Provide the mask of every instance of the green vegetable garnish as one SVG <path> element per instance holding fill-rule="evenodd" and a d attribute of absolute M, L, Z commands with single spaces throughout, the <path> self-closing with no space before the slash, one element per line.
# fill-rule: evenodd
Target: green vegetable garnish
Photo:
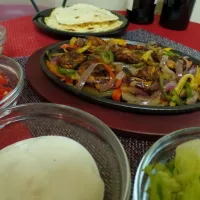
<path fill-rule="evenodd" d="M 114 53 L 113 55 L 112 51 L 102 51 L 100 54 L 101 59 L 104 63 L 109 64 L 113 62 L 114 60 Z"/>
<path fill-rule="evenodd" d="M 182 144 L 177 147 L 175 153 L 175 158 L 171 160 L 166 164 L 162 163 L 158 163 L 154 165 L 150 165 L 145 168 L 145 173 L 149 176 L 150 180 L 150 184 L 148 190 L 147 190 L 150 200 L 200 200 L 200 158 L 199 154 L 200 150 L 200 139 L 194 139 L 196 140 L 189 141 Z"/>

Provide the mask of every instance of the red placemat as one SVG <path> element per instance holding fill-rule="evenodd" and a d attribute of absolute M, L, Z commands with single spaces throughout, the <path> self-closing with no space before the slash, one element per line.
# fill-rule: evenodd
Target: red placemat
<path fill-rule="evenodd" d="M 23 123 L 12 123 L 8 125 L 7 125 L 5 129 L 3 128 L 1 128 L 0 133 L 0 149 L 1 149 L 9 145 L 19 141 L 27 139 L 32 137 L 32 136 L 28 127 Z"/>
<path fill-rule="evenodd" d="M 4 54 L 11 57 L 26 56 L 30 55 L 34 52 L 40 48 L 58 41 L 48 36 L 41 32 L 36 28 L 32 22 L 32 16 L 27 16 L 25 17 L 17 18 L 12 20 L 6 21 L 2 23 L 7 29 L 7 41 L 5 45 Z M 173 31 L 165 29 L 159 26 L 158 22 L 160 18 L 156 17 L 154 23 L 150 25 L 140 25 L 130 24 L 127 30 L 135 30 L 141 28 L 148 31 L 164 37 L 166 37 L 172 40 L 200 51 L 200 41 L 198 36 L 200 31 L 200 24 L 194 23 L 191 22 L 187 30 L 185 31 Z"/>

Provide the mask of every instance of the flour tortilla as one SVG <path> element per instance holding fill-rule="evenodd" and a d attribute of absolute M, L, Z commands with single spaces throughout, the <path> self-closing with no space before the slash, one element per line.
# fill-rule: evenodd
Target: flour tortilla
<path fill-rule="evenodd" d="M 55 8 L 52 12 L 50 16 L 45 18 L 45 21 L 46 25 L 54 29 L 61 30 L 61 31 L 74 32 L 88 33 L 92 32 L 104 32 L 112 30 L 116 28 L 119 28 L 123 23 L 122 21 L 118 20 L 117 16 L 108 11 L 107 12 L 111 14 L 103 15 L 102 14 L 101 18 L 95 18 L 95 12 L 89 14 L 85 13 L 82 14 L 81 15 L 79 11 L 80 19 L 76 19 L 70 14 L 67 11 L 64 16 L 64 14 L 59 15 L 60 18 L 62 16 L 64 20 L 60 24 L 57 20 L 57 16 L 56 18 L 57 13 L 59 10 L 59 8 Z M 72 18 L 74 18 L 69 24 L 62 24 Z M 90 14 L 91 16 L 90 18 L 89 16 Z M 93 15 L 94 17 L 93 19 L 92 17 Z"/>
<path fill-rule="evenodd" d="M 16 143 L 0 151 L 0 200 L 6 200 L 10 199 L 19 200 L 81 200 L 103 200 L 104 192 L 104 184 L 100 176 L 96 163 L 88 151 L 81 145 L 75 141 L 65 137 L 53 136 L 42 136 L 44 137 L 33 138 Z"/>
<path fill-rule="evenodd" d="M 55 16 L 58 23 L 66 25 L 75 25 L 87 23 L 96 23 L 112 21 L 118 20 L 118 16 L 115 15 L 109 11 L 101 8 L 96 7 L 92 5 L 86 4 L 75 4 L 72 6 L 63 8 L 61 7 L 55 9 Z"/>

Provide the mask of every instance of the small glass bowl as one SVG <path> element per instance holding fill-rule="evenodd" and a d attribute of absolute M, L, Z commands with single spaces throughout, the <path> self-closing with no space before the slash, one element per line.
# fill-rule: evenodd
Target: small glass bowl
<path fill-rule="evenodd" d="M 0 25 L 0 56 L 2 54 L 4 45 L 6 41 L 6 28 L 4 26 Z"/>
<path fill-rule="evenodd" d="M 129 163 L 124 149 L 121 143 L 109 127 L 93 116 L 78 109 L 62 105 L 46 103 L 36 103 L 34 104 L 27 104 L 0 110 L 0 149 L 5 147 L 18 141 L 34 137 L 46 136 L 50 135 L 63 136 L 73 139 L 83 145 L 91 154 L 95 160 L 99 169 L 102 178 L 105 184 L 105 195 L 104 200 L 130 200 L 131 182 Z"/>
<path fill-rule="evenodd" d="M 0 72 L 4 74 L 8 80 L 8 86 L 13 89 L 12 90 L 7 96 L 0 101 L 0 108 L 5 108 L 9 106 L 16 105 L 18 99 L 22 91 L 24 84 L 24 74 L 21 66 L 14 60 L 13 59 L 6 56 L 0 55 Z"/>
<path fill-rule="evenodd" d="M 189 141 L 195 139 L 200 138 L 200 127 L 192 127 L 190 128 L 182 129 L 171 133 L 163 137 L 156 142 L 146 153 L 143 157 L 138 167 L 135 178 L 134 182 L 133 197 L 134 200 L 149 200 L 147 192 L 146 192 L 150 183 L 148 175 L 143 171 L 144 168 L 150 164 L 162 162 L 162 163 L 166 163 L 168 162 L 174 157 L 176 148 L 181 144 L 187 141 Z"/>

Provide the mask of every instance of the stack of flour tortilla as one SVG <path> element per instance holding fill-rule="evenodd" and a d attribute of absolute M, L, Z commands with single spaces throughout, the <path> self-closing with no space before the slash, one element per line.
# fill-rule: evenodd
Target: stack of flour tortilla
<path fill-rule="evenodd" d="M 123 22 L 119 20 L 118 16 L 107 10 L 93 6 L 94 5 L 82 4 L 74 4 L 73 6 L 67 7 L 59 7 L 54 9 L 49 17 L 46 17 L 45 20 L 46 25 L 54 29 L 71 32 L 104 32 L 112 30 L 121 26 Z"/>

